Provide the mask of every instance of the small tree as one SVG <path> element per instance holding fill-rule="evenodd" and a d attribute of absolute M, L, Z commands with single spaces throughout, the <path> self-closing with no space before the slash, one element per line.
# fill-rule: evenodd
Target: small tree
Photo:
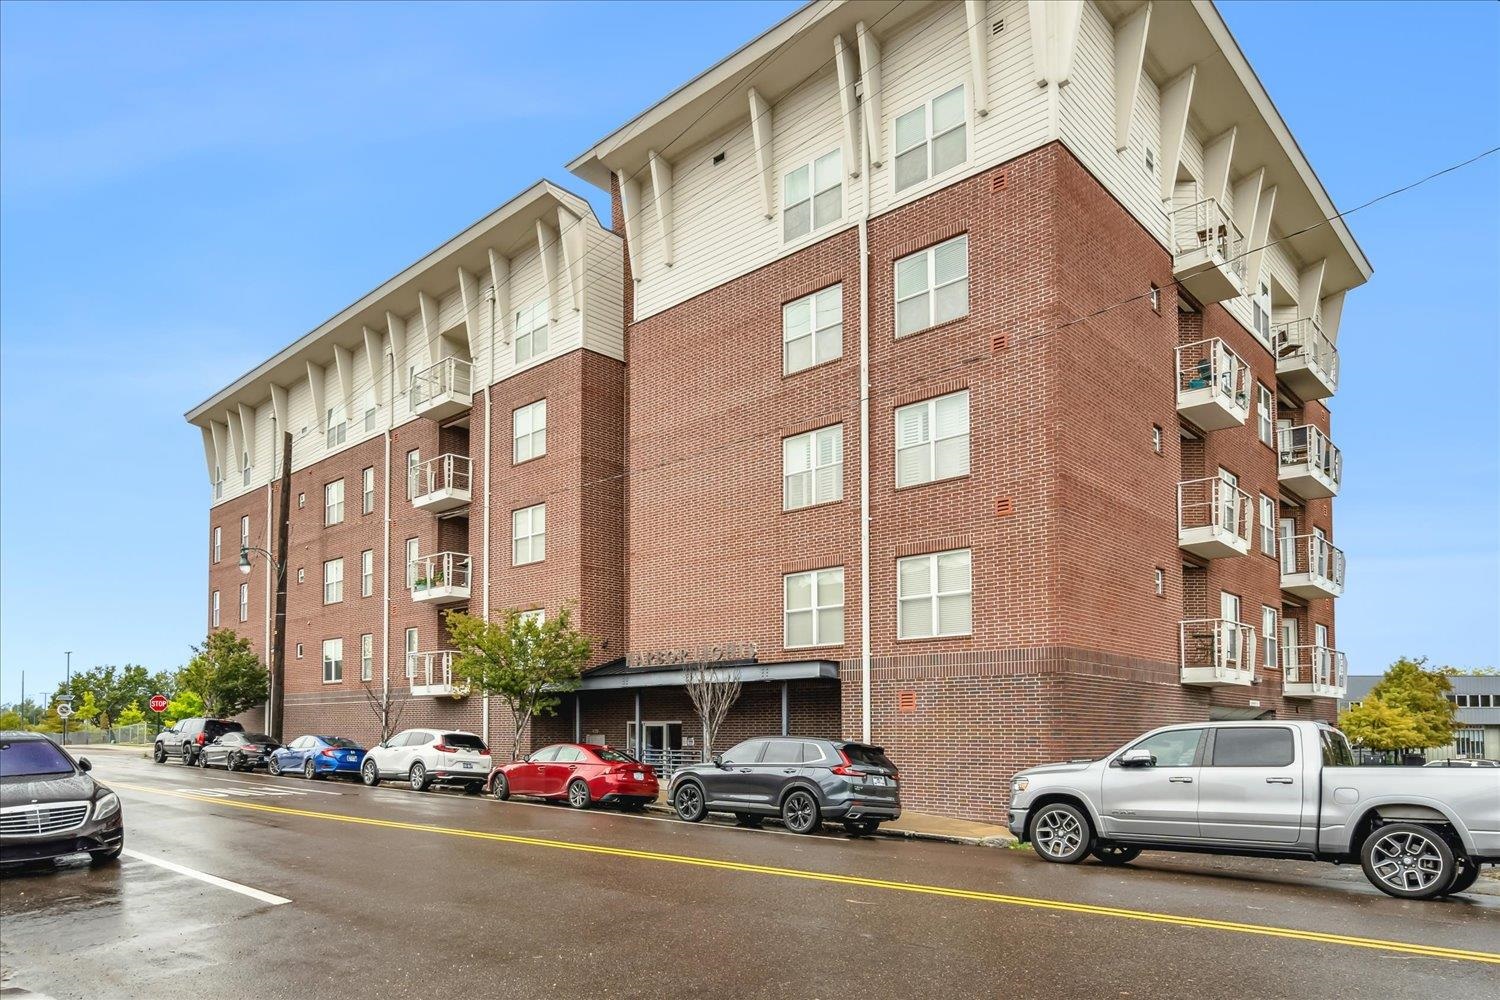
<path fill-rule="evenodd" d="M 179 691 L 191 691 L 201 698 L 204 712 L 212 716 L 230 717 L 266 701 L 269 687 L 269 673 L 254 652 L 248 640 L 228 629 L 219 629 L 210 633 L 202 646 L 193 648 L 194 656 L 178 674 L 177 685 Z"/>
<path fill-rule="evenodd" d="M 574 629 L 570 609 L 564 607 L 554 618 L 541 622 L 514 609 L 506 611 L 499 621 L 488 621 L 460 612 L 447 612 L 446 625 L 457 654 L 452 661 L 453 676 L 486 696 L 495 695 L 511 710 L 513 723 L 512 759 L 518 759 L 521 738 L 531 718 L 544 714 L 555 715 L 563 694 L 576 689 L 592 648 L 590 640 Z"/>
<path fill-rule="evenodd" d="M 129 704 L 122 710 L 115 722 L 116 727 L 125 727 L 143 724 L 147 719 L 138 704 Z"/>
<path fill-rule="evenodd" d="M 377 692 L 370 683 L 364 683 L 363 690 L 367 705 L 376 717 L 380 730 L 380 742 L 384 744 L 399 728 L 407 702 L 396 698 L 393 688 Z"/>
<path fill-rule="evenodd" d="M 702 759 L 706 761 L 711 758 L 713 745 L 727 713 L 741 694 L 741 681 L 726 668 L 699 661 L 684 668 L 686 690 L 698 714 L 703 733 Z"/>
<path fill-rule="evenodd" d="M 1373 693 L 1339 716 L 1339 727 L 1353 744 L 1373 750 L 1389 752 L 1402 751 L 1419 745 L 1422 738 L 1419 725 L 1411 713 L 1404 708 L 1388 703 Z"/>
<path fill-rule="evenodd" d="M 195 692 L 187 690 L 181 690 L 169 702 L 167 709 L 162 713 L 161 722 L 164 726 L 169 727 L 182 719 L 203 716 L 205 712 L 203 701 Z"/>
<path fill-rule="evenodd" d="M 1411 659 L 1403 656 L 1390 666 L 1381 681 L 1372 688 L 1370 694 L 1389 706 L 1403 710 L 1407 713 L 1415 730 L 1415 740 L 1397 749 L 1417 750 L 1444 746 L 1451 743 L 1460 726 L 1456 719 L 1456 706 L 1448 696 L 1453 688 L 1449 676 L 1441 670 L 1431 671 L 1425 669 L 1426 657 Z"/>

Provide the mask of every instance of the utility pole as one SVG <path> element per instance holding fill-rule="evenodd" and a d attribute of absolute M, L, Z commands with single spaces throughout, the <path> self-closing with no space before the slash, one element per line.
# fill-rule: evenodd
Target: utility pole
<path fill-rule="evenodd" d="M 65 692 L 71 695 L 71 651 L 65 651 L 66 663 L 66 671 Z M 62 742 L 65 747 L 67 745 L 68 723 L 68 717 L 62 718 Z"/>
<path fill-rule="evenodd" d="M 284 694 L 288 553 L 293 435 L 284 431 L 280 486 L 280 512 L 277 535 L 276 553 L 272 560 L 276 575 L 276 584 L 271 671 L 271 717 L 268 732 L 278 742 L 282 742 Z"/>

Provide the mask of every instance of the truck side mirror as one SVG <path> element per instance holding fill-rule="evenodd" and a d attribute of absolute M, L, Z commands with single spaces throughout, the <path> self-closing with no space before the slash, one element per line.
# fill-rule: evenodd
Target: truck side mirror
<path fill-rule="evenodd" d="M 1137 748 L 1128 751 L 1120 756 L 1118 762 L 1122 767 L 1135 768 L 1149 768 L 1155 766 L 1155 757 L 1148 750 Z"/>

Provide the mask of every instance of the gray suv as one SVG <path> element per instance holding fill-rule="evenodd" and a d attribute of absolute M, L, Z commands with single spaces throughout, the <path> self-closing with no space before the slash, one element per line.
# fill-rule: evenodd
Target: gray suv
<path fill-rule="evenodd" d="M 880 747 L 840 740 L 771 737 L 746 740 L 707 763 L 688 766 L 672 775 L 668 797 L 680 819 L 698 823 L 711 812 L 733 813 L 744 826 L 758 826 L 766 816 L 780 817 L 787 829 L 800 834 L 814 833 L 824 820 L 840 822 L 851 835 L 874 834 L 880 823 L 900 817 L 898 771 Z"/>

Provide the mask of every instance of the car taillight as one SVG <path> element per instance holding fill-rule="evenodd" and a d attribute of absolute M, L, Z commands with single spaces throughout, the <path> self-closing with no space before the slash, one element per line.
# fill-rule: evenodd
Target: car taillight
<path fill-rule="evenodd" d="M 329 748 L 331 749 L 324 749 L 320 751 L 321 755 L 325 757 L 337 757 L 337 750 Z"/>
<path fill-rule="evenodd" d="M 260 752 L 262 748 L 258 745 L 248 744 L 241 749 L 246 752 Z"/>
<path fill-rule="evenodd" d="M 842 763 L 831 768 L 831 772 L 840 776 L 853 777 L 864 777 L 864 773 L 853 767 L 852 763 L 845 753 L 841 750 L 838 751 Z"/>
<path fill-rule="evenodd" d="M 455 749 L 441 742 L 440 742 L 432 746 L 433 750 L 444 753 L 453 753 L 457 751 Z"/>
<path fill-rule="evenodd" d="M 198 745 L 203 745 L 206 741 L 204 732 L 199 732 L 197 735 L 195 740 Z"/>

